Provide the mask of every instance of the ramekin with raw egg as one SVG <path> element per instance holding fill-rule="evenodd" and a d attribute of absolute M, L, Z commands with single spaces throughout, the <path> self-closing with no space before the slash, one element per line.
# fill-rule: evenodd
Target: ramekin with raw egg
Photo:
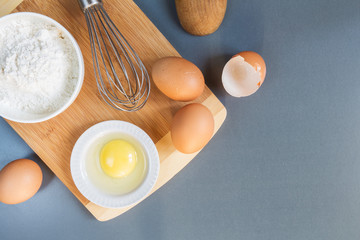
<path fill-rule="evenodd" d="M 160 164 L 157 150 L 151 138 L 142 130 L 138 127 L 128 122 L 114 120 L 99 123 L 91 127 L 82 134 L 74 146 L 71 157 L 71 173 L 76 186 L 85 197 L 92 202 L 100 206 L 110 208 L 120 208 L 128 206 L 138 202 L 147 196 L 155 184 L 159 173 Z"/>

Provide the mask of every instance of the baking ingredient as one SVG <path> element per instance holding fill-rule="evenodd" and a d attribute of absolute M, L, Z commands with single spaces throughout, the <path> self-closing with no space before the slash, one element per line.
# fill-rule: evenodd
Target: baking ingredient
<path fill-rule="evenodd" d="M 222 77 L 222 82 L 225 89 L 229 94 L 235 97 L 243 97 L 248 96 L 256 92 L 262 84 L 265 78 L 266 74 L 266 67 L 265 63 L 263 59 L 258 53 L 250 51 L 246 51 L 238 54 L 234 56 L 227 62 L 223 70 Z"/>
<path fill-rule="evenodd" d="M 188 33 L 201 36 L 210 34 L 214 32 L 218 29 L 222 22 L 225 15 L 227 4 L 227 0 L 175 0 L 176 8 L 179 20 L 181 25 Z"/>
<path fill-rule="evenodd" d="M 39 189 L 41 185 L 43 176 L 41 169 L 38 164 L 31 160 L 27 159 L 18 159 L 6 165 L 0 172 L 0 202 L 8 204 L 17 204 L 25 201 L 29 199 L 36 194 Z"/>
<path fill-rule="evenodd" d="M 2 23 L 0 29 L 0 105 L 20 111 L 37 114 L 50 113 L 60 109 L 71 96 L 75 88 L 79 71 L 79 67 L 75 50 L 70 40 L 62 31 L 55 26 L 40 19 L 25 18 L 21 18 L 16 20 Z"/>
<path fill-rule="evenodd" d="M 148 168 L 146 161 L 147 156 L 141 143 L 131 136 L 120 132 L 111 132 L 95 138 L 92 143 L 90 143 L 86 151 L 86 159 L 85 166 L 88 178 L 95 187 L 104 193 L 117 196 L 131 192 L 137 188 L 143 181 L 146 175 Z M 104 166 L 101 166 L 101 161 L 111 157 L 111 155 L 123 155 L 118 151 L 117 147 L 119 147 L 131 154 L 132 156 L 136 154 L 136 161 L 133 166 L 133 162 L 125 158 L 125 166 L 116 165 L 120 167 L 111 168 L 104 170 Z M 122 169 L 125 174 L 121 177 L 116 176 Z M 101 157 L 102 153 L 105 154 Z"/>
<path fill-rule="evenodd" d="M 152 68 L 152 78 L 156 85 L 165 95 L 174 100 L 181 101 L 191 101 L 195 99 L 201 95 L 204 89 L 205 84 L 204 77 L 200 69 L 195 65 L 191 62 L 183 58 L 179 57 L 164 57 L 155 62 Z"/>
<path fill-rule="evenodd" d="M 136 165 L 136 160 L 137 156 L 135 148 L 128 142 L 121 139 L 117 139 L 109 142 L 105 144 L 101 151 L 100 156 L 100 162 L 102 169 L 107 175 L 115 178 L 128 176 L 134 169 Z"/>
<path fill-rule="evenodd" d="M 172 122 L 171 131 L 171 135 L 172 141 L 176 149 L 181 152 L 189 154 L 196 152 L 200 150 L 208 143 L 212 136 L 214 132 L 214 119 L 212 114 L 209 109 L 201 104 L 197 103 L 193 103 L 185 106 L 178 110 L 175 115 Z"/>

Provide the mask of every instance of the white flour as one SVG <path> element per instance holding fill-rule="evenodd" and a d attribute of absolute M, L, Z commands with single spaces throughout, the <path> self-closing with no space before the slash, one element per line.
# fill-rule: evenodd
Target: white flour
<path fill-rule="evenodd" d="M 44 22 L 22 19 L 4 24 L 0 25 L 0 105 L 31 113 L 47 113 L 52 112 L 60 108 L 70 97 L 75 87 L 78 76 L 79 67 L 77 62 L 76 53 L 69 39 L 57 28 L 53 25 Z"/>

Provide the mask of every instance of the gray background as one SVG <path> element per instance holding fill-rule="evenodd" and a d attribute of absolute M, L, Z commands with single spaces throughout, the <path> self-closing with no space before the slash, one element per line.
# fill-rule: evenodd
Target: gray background
<path fill-rule="evenodd" d="M 356 0 L 307 0 L 299 1 L 277 0 L 229 0 L 227 13 L 220 29 L 208 37 L 195 37 L 184 32 L 178 23 L 173 0 L 135 0 L 141 8 L 181 54 L 198 65 L 204 72 L 207 83 L 227 108 L 228 114 L 226 121 L 215 137 L 205 148 L 185 169 L 158 191 L 139 205 L 116 219 L 106 222 L 98 222 L 36 156 L 32 151 L 4 120 L 0 119 L 0 169 L 13 159 L 28 157 L 41 163 L 45 177 L 43 185 L 40 190 L 30 201 L 14 206 L 0 204 L 0 239 L 166 239 L 271 239 L 275 240 L 304 239 L 337 239 L 360 240 L 360 114 L 359 110 L 360 96 L 360 2 Z M 221 85 L 220 77 L 223 66 L 230 56 L 244 50 L 258 51 L 266 60 L 268 72 L 264 84 L 256 94 L 246 98 L 237 99 L 226 94 Z"/>

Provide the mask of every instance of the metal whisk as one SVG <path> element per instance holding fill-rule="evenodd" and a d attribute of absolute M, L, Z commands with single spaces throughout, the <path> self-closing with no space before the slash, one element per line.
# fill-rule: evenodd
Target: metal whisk
<path fill-rule="evenodd" d="M 149 96 L 150 90 L 150 82 L 149 75 L 144 65 L 139 57 L 115 25 L 106 12 L 103 7 L 102 0 L 78 0 L 79 4 L 85 15 L 89 34 L 93 61 L 93 65 L 98 89 L 101 96 L 106 103 L 112 107 L 119 110 L 130 112 L 136 111 L 142 108 L 145 104 Z"/>

